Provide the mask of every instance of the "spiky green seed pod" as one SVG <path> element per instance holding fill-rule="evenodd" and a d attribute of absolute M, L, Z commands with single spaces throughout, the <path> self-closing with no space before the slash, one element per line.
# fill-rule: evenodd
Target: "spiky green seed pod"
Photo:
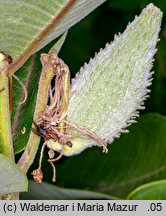
<path fill-rule="evenodd" d="M 76 76 L 76 78 L 72 80 L 71 92 L 71 96 L 69 104 L 68 117 L 68 121 L 74 124 L 82 126 L 90 130 L 103 139 L 111 143 L 123 132 L 127 132 L 126 128 L 132 123 L 134 122 L 139 110 L 144 108 L 143 103 L 150 91 L 148 88 L 151 84 L 152 79 L 151 78 L 152 74 L 151 70 L 152 66 L 153 58 L 156 52 L 156 43 L 159 41 L 158 36 L 160 29 L 162 16 L 162 12 L 152 4 L 149 4 L 135 20 L 130 24 L 127 27 L 123 34 L 116 35 L 113 42 L 109 44 L 96 55 L 89 63 L 84 65 Z M 65 146 L 65 155 L 70 156 L 77 154 L 89 147 L 94 146 L 99 144 L 93 140 L 83 136 L 75 129 L 72 141 L 73 145 L 72 148 Z M 57 145 L 57 150 L 60 150 L 60 146 Z"/>

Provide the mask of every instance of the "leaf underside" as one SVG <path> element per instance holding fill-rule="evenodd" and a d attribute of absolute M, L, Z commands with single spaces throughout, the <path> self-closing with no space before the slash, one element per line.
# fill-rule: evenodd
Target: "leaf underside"
<path fill-rule="evenodd" d="M 12 56 L 13 62 L 9 68 L 9 74 L 11 70 L 13 73 L 29 58 L 31 54 L 37 51 L 66 31 L 75 24 L 87 15 L 98 6 L 106 0 L 98 0 L 94 2 L 93 0 L 88 1 L 84 0 L 74 1 L 76 0 L 40 0 L 36 1 L 30 0 L 29 1 L 25 0 L 0 0 L 0 10 L 1 14 L 0 25 L 0 50 Z"/>
<path fill-rule="evenodd" d="M 105 194 L 88 191 L 83 190 L 67 189 L 62 188 L 49 184 L 45 183 L 39 184 L 33 183 L 35 182 L 30 182 L 29 186 L 29 190 L 28 193 L 21 193 L 21 199 L 26 199 L 24 200 L 31 199 L 36 200 L 40 199 L 45 200 L 64 200 L 83 199 L 88 199 L 86 200 L 95 199 L 112 199 L 114 198 L 110 196 Z"/>
<path fill-rule="evenodd" d="M 5 155 L 0 154 L 0 194 L 10 193 L 15 192 L 27 191 L 28 187 L 28 181 L 26 177 L 25 173 L 24 173 L 11 161 L 4 156 Z"/>

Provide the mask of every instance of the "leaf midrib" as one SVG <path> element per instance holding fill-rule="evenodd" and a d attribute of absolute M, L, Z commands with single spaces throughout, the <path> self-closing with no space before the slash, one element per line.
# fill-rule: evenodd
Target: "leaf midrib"
<path fill-rule="evenodd" d="M 7 70 L 7 73 L 9 77 L 13 75 L 24 63 L 35 50 L 41 42 L 50 32 L 59 22 L 64 16 L 68 10 L 72 7 L 76 0 L 68 0 L 68 1 L 60 11 L 48 24 L 38 35 L 38 36 L 34 38 L 34 39 L 29 45 L 22 55 L 21 55 L 11 64 L 9 66 Z"/>

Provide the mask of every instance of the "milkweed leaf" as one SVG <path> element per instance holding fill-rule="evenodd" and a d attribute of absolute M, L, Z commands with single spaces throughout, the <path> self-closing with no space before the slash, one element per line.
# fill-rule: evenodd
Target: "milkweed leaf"
<path fill-rule="evenodd" d="M 0 194 L 10 193 L 15 192 L 27 191 L 28 187 L 28 181 L 26 177 L 25 173 L 18 168 L 11 160 L 7 159 L 4 155 L 0 154 L 0 174 L 1 172 L 0 179 Z"/>
<path fill-rule="evenodd" d="M 84 0 L 74 1 L 76 0 L 40 0 L 36 1 L 32 0 L 26 1 L 28 0 L 0 0 L 0 11 L 1 15 L 0 24 L 0 50 L 12 56 L 13 62 L 9 68 L 8 73 L 11 75 L 23 65 L 25 61 L 29 58 L 31 54 L 39 50 L 56 38 L 65 32 L 71 27 L 87 15 L 92 11 L 106 0 L 99 0 L 95 1 L 91 0 L 88 1 Z"/>

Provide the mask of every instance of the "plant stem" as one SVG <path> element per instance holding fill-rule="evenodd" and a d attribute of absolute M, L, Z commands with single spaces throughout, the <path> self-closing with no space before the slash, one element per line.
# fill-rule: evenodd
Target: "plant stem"
<path fill-rule="evenodd" d="M 6 70 L 4 70 L 0 72 L 0 145 L 2 145 L 2 152 L 0 152 L 8 158 L 14 160 L 13 145 L 12 140 L 11 127 L 10 118 L 9 103 L 9 99 L 8 82 L 8 78 L 6 72 Z"/>
<path fill-rule="evenodd" d="M 34 121 L 36 121 L 39 117 L 40 114 L 44 109 L 46 105 L 48 97 L 48 91 L 50 83 L 54 75 L 54 70 L 52 62 L 52 58 L 51 54 L 42 54 L 41 58 L 41 62 L 43 67 L 39 83 L 38 93 L 37 95 L 37 99 L 34 116 Z M 40 140 L 40 136 L 36 135 L 32 130 L 28 141 L 27 146 L 18 163 L 18 166 L 23 170 L 26 172 L 27 172 L 35 157 L 36 153 L 37 152 Z M 32 125 L 33 130 L 35 130 L 34 126 Z"/>
<path fill-rule="evenodd" d="M 10 56 L 3 54 L 5 53 L 0 53 L 0 145 L 1 153 L 11 160 L 14 160 L 14 154 L 12 138 L 11 127 L 10 115 L 9 100 L 9 79 L 6 72 L 7 69 L 6 68 L 8 65 L 10 63 L 8 57 Z M 10 199 L 19 199 L 19 193 L 9 193 L 11 194 L 1 195 L 0 198 L 5 200 Z"/>

